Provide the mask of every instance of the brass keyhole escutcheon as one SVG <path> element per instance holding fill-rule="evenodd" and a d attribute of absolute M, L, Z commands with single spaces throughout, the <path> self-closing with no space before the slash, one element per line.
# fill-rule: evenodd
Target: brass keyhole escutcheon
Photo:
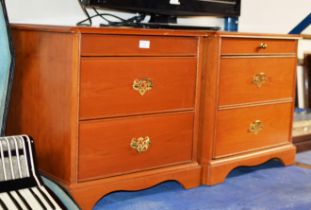
<path fill-rule="evenodd" d="M 139 153 L 142 153 L 147 151 L 148 150 L 151 143 L 151 141 L 149 137 L 148 136 L 144 137 L 132 138 L 130 145 L 131 148 L 135 150 Z"/>
<path fill-rule="evenodd" d="M 148 91 L 152 90 L 153 86 L 152 80 L 150 79 L 135 79 L 133 82 L 132 88 L 133 86 L 133 90 L 138 91 L 141 96 L 142 96 Z"/>
<path fill-rule="evenodd" d="M 261 72 L 262 73 L 258 73 L 254 75 L 252 79 L 252 83 L 258 87 L 259 88 L 263 86 L 263 83 L 264 85 L 267 81 L 267 77 L 265 73 Z"/>
<path fill-rule="evenodd" d="M 264 126 L 263 122 L 260 120 L 256 120 L 250 123 L 248 131 L 251 133 L 256 135 L 257 134 L 262 131 L 262 130 Z"/>

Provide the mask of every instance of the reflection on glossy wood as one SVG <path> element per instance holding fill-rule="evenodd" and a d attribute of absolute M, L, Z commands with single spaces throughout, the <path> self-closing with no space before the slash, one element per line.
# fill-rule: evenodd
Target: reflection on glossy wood
<path fill-rule="evenodd" d="M 76 181 L 76 149 L 77 127 L 78 113 L 77 109 L 78 95 L 77 91 L 78 76 L 77 72 L 72 71 L 77 67 L 78 59 L 79 61 L 76 42 L 79 36 L 73 34 L 53 33 L 44 33 L 38 32 L 13 30 L 14 43 L 16 50 L 16 63 L 14 83 L 12 94 L 8 124 L 7 134 L 21 134 L 25 133 L 32 136 L 35 140 L 36 150 L 40 170 L 46 174 L 51 175 L 63 183 L 70 183 Z"/>

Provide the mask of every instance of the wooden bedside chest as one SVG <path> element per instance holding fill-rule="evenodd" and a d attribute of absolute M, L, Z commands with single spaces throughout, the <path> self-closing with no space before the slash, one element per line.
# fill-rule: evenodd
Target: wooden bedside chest
<path fill-rule="evenodd" d="M 222 182 L 231 170 L 239 166 L 251 166 L 260 164 L 273 158 L 281 159 L 286 165 L 293 163 L 295 156 L 295 148 L 291 142 L 291 132 L 294 98 L 297 38 L 293 36 L 229 33 L 200 31 L 96 28 L 16 25 L 12 28 L 16 52 L 16 66 L 12 100 L 10 110 L 7 134 L 27 133 L 35 138 L 39 167 L 42 173 L 59 181 L 74 197 L 83 209 L 91 209 L 102 196 L 113 191 L 143 189 L 168 180 L 177 180 L 187 189 L 202 184 L 216 184 Z"/>
<path fill-rule="evenodd" d="M 291 134 L 294 103 L 297 37 L 280 35 L 269 35 L 234 33 L 214 33 L 209 36 L 207 44 L 207 59 L 204 74 L 205 81 L 203 91 L 201 111 L 201 137 L 203 141 L 201 148 L 201 163 L 203 167 L 203 175 L 202 180 L 203 184 L 216 184 L 224 181 L 229 172 L 233 169 L 240 166 L 251 166 L 260 164 L 274 158 L 280 159 L 285 165 L 292 164 L 295 158 L 295 148 L 291 142 Z"/>
<path fill-rule="evenodd" d="M 198 163 L 197 147 L 198 143 L 199 102 L 202 59 L 202 40 L 206 33 L 190 31 L 132 29 L 119 29 L 29 26 L 13 26 L 14 43 L 16 48 L 16 68 L 8 131 L 8 134 L 17 133 L 27 133 L 35 138 L 39 165 L 41 172 L 60 181 L 71 193 L 83 209 L 91 209 L 100 198 L 110 192 L 118 190 L 136 190 L 146 188 L 167 180 L 177 180 L 187 189 L 200 185 L 201 167 Z"/>

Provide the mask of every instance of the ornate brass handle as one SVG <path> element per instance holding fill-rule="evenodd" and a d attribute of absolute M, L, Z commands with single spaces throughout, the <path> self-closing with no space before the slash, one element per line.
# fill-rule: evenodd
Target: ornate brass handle
<path fill-rule="evenodd" d="M 253 134 L 257 134 L 262 131 L 262 130 L 264 126 L 263 122 L 260 120 L 256 120 L 252 122 L 251 121 L 248 131 Z"/>
<path fill-rule="evenodd" d="M 152 90 L 153 84 L 151 80 L 149 79 L 144 79 L 138 80 L 140 79 L 135 79 L 132 86 L 134 90 L 140 92 L 138 93 L 142 96 L 148 91 Z"/>
<path fill-rule="evenodd" d="M 265 49 L 269 46 L 265 43 L 260 43 L 259 48 L 261 49 Z"/>
<path fill-rule="evenodd" d="M 142 153 L 147 151 L 148 150 L 151 143 L 151 141 L 149 137 L 148 136 L 144 137 L 132 138 L 130 145 L 132 149 L 135 149 L 138 153 Z"/>
<path fill-rule="evenodd" d="M 266 83 L 267 79 L 267 75 L 266 77 L 265 73 L 261 72 L 262 73 L 258 73 L 254 75 L 252 79 L 252 83 L 258 87 L 258 88 L 262 87 L 263 84 Z"/>

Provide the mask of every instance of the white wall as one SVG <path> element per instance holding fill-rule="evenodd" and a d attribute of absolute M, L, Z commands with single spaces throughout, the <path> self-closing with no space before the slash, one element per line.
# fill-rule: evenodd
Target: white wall
<path fill-rule="evenodd" d="M 242 4 L 241 15 L 239 22 L 239 27 L 240 31 L 258 32 L 265 33 L 287 33 L 290 31 L 302 20 L 311 12 L 311 0 L 242 0 Z"/>
<path fill-rule="evenodd" d="M 304 58 L 304 54 L 311 54 L 311 40 L 299 40 L 298 49 L 298 57 L 299 59 L 303 59 Z"/>
<path fill-rule="evenodd" d="M 240 16 L 239 27 L 240 31 L 247 32 L 276 33 L 287 33 L 298 23 L 311 12 L 311 0 L 242 0 L 241 17 Z M 10 21 L 13 23 L 33 23 L 59 25 L 74 25 L 85 17 L 79 6 L 78 0 L 6 0 Z M 223 18 L 203 17 L 197 17 L 195 18 L 185 18 L 179 19 L 179 24 L 202 25 L 219 26 L 223 27 Z M 116 13 L 123 17 L 129 17 L 133 14 L 125 13 Z M 97 18 L 96 25 L 99 21 Z"/>
<path fill-rule="evenodd" d="M 33 23 L 42 24 L 65 25 L 72 25 L 77 22 L 82 18 L 84 18 L 83 12 L 81 10 L 79 4 L 77 0 L 6 0 L 6 3 L 10 22 L 15 23 Z"/>

